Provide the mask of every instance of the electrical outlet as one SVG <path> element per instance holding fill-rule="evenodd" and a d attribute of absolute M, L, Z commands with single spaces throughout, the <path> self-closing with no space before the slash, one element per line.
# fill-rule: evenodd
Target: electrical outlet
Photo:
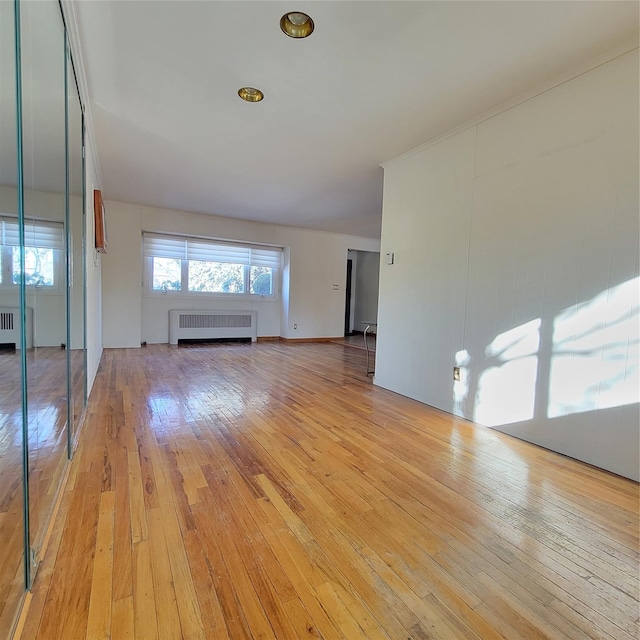
<path fill-rule="evenodd" d="M 460 373 L 460 367 L 453 367 L 453 380 L 455 381 L 459 381 L 461 380 Z"/>
<path fill-rule="evenodd" d="M 295 329 L 293 330 L 297 330 L 297 324 L 298 323 L 294 324 L 293 328 Z"/>
<path fill-rule="evenodd" d="M 333 284 L 333 290 L 339 290 L 339 285 L 337 284 Z"/>

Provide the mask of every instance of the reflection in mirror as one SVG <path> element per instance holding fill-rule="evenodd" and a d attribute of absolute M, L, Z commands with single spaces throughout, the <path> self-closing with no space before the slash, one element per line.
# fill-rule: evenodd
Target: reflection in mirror
<path fill-rule="evenodd" d="M 69 297 L 69 334 L 67 339 L 70 377 L 70 410 L 71 438 L 75 437 L 79 426 L 86 398 L 86 369 L 84 295 L 84 275 L 85 271 L 84 256 L 84 230 L 85 226 L 83 180 L 83 119 L 71 57 L 67 48 L 67 107 L 68 175 L 69 195 L 68 199 L 69 257 L 68 267 Z"/>
<path fill-rule="evenodd" d="M 65 227 L 65 201 L 66 179 L 65 154 L 65 72 L 66 60 L 64 31 L 58 3 L 54 0 L 46 0 L 39 2 L 21 2 L 21 44 L 25 252 L 24 275 L 26 286 L 26 306 L 31 316 L 32 347 L 27 352 L 27 399 L 29 523 L 30 546 L 36 559 L 40 551 L 50 514 L 67 458 L 67 363 Z"/>
<path fill-rule="evenodd" d="M 12 285 L 10 269 L 14 244 L 18 241 L 17 232 L 18 199 L 17 194 L 17 119 L 15 78 L 14 4 L 10 2 L 0 2 L 0 551 L 0 638 L 9 637 L 17 615 L 25 586 L 24 569 L 25 556 L 24 533 L 22 418 L 22 378 L 21 371 L 19 290 Z"/>

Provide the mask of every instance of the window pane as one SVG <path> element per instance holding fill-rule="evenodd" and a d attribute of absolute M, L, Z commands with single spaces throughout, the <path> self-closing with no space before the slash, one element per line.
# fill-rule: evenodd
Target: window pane
<path fill-rule="evenodd" d="M 27 285 L 46 286 L 54 286 L 54 250 L 50 249 L 31 247 L 25 247 L 25 282 Z M 21 271 L 20 258 L 20 247 L 12 247 L 13 269 L 13 284 L 19 284 Z"/>
<path fill-rule="evenodd" d="M 181 290 L 181 260 L 172 258 L 161 258 L 155 257 L 153 260 L 153 266 L 152 289 L 160 291 Z"/>
<path fill-rule="evenodd" d="M 250 291 L 252 294 L 263 295 L 272 295 L 273 291 L 272 280 L 273 269 L 269 267 L 252 266 L 250 272 Z"/>
<path fill-rule="evenodd" d="M 188 268 L 188 287 L 189 291 L 197 292 L 240 293 L 244 293 L 244 268 L 242 264 L 221 263 L 205 261 L 198 261 L 190 260 Z"/>

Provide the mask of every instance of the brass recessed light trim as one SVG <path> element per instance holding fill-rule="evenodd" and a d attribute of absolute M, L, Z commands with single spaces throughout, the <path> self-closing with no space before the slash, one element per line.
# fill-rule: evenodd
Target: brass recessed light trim
<path fill-rule="evenodd" d="M 287 35 L 293 38 L 305 38 L 312 34 L 314 30 L 314 22 L 307 14 L 300 12 L 289 12 L 282 16 L 280 23 L 281 30 Z"/>
<path fill-rule="evenodd" d="M 250 87 L 244 87 L 238 90 L 238 94 L 240 98 L 248 102 L 258 102 L 263 100 L 264 96 L 263 92 L 258 89 Z"/>

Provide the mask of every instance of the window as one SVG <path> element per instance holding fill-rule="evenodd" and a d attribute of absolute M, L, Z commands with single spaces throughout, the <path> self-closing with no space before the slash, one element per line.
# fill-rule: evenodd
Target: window
<path fill-rule="evenodd" d="M 152 289 L 158 291 L 177 290 L 181 290 L 181 261 L 174 258 L 155 257 L 153 260 L 153 276 Z"/>
<path fill-rule="evenodd" d="M 31 220 L 24 222 L 24 277 L 26 285 L 51 289 L 58 289 L 62 278 L 60 265 L 64 247 L 63 225 L 59 223 Z M 3 215 L 0 219 L 0 286 L 6 289 L 20 286 L 22 272 L 19 227 L 17 218 Z"/>
<path fill-rule="evenodd" d="M 244 265 L 240 264 L 221 263 L 208 261 L 189 261 L 188 266 L 188 291 L 193 292 L 226 293 L 244 293 L 245 289 L 244 284 Z"/>
<path fill-rule="evenodd" d="M 222 295 L 238 295 L 274 297 L 276 292 L 276 284 L 281 262 L 281 248 L 243 245 L 210 240 L 145 233 L 143 237 L 144 255 L 147 262 L 148 287 L 151 292 Z"/>
<path fill-rule="evenodd" d="M 266 295 L 270 295 L 273 287 L 273 269 L 266 267 L 252 266 L 250 270 L 250 292 L 253 294 Z"/>

